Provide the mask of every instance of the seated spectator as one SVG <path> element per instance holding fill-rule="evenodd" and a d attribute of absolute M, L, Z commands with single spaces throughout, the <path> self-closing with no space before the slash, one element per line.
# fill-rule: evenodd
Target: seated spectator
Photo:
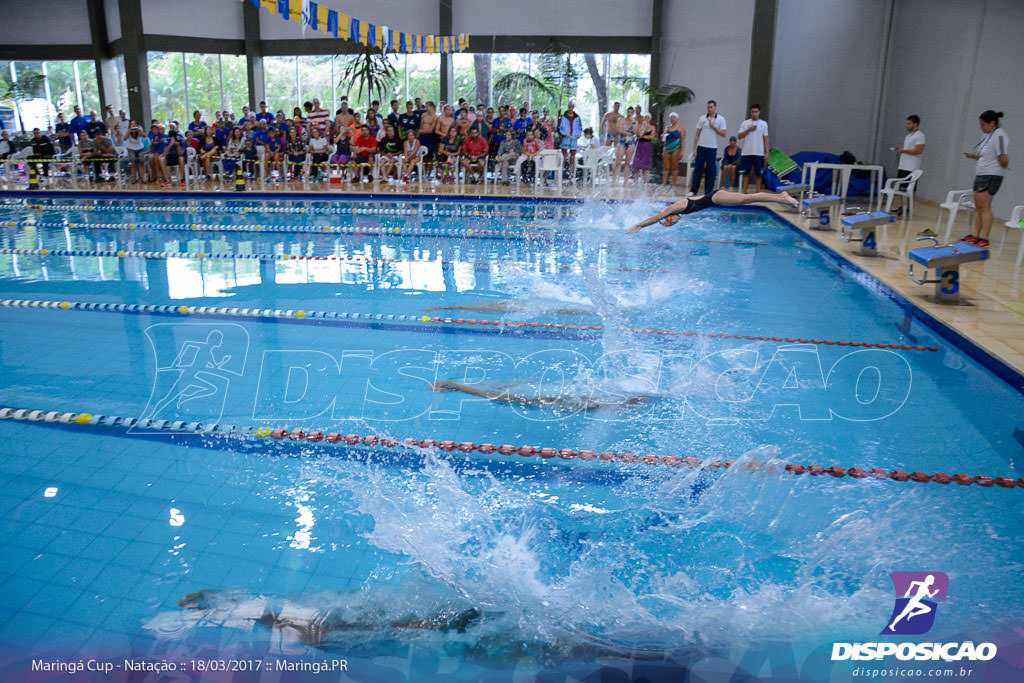
<path fill-rule="evenodd" d="M 247 138 L 242 152 L 241 156 L 244 161 L 244 172 L 251 177 L 257 177 L 259 171 L 257 171 L 259 166 L 258 161 L 259 157 L 252 138 Z"/>
<path fill-rule="evenodd" d="M 737 175 L 742 153 L 741 149 L 738 145 L 736 136 L 731 136 L 729 140 L 729 144 L 723 152 L 722 165 L 722 188 L 732 188 L 738 185 L 738 179 Z"/>
<path fill-rule="evenodd" d="M 91 118 L 85 126 L 85 132 L 87 132 L 91 138 L 95 140 L 98 133 L 107 133 L 107 127 L 94 110 L 90 110 L 89 117 Z"/>
<path fill-rule="evenodd" d="M 417 168 L 420 157 L 421 144 L 414 129 L 408 129 L 405 134 L 405 140 L 403 145 L 402 168 L 402 182 L 406 183 L 410 182 L 410 177 L 413 170 Z"/>
<path fill-rule="evenodd" d="M 391 124 L 385 124 L 384 128 L 385 132 L 384 136 L 379 140 L 378 147 L 380 158 L 382 162 L 382 173 L 384 177 L 390 180 L 392 176 L 397 180 L 398 178 L 398 166 L 403 150 L 403 143 L 401 138 Z"/>
<path fill-rule="evenodd" d="M 164 131 L 163 125 L 155 124 L 151 132 L 150 163 L 153 180 L 166 186 L 170 183 L 164 152 L 169 142 L 170 138 Z"/>
<path fill-rule="evenodd" d="M 204 175 L 208 178 L 212 176 L 211 165 L 220 155 L 221 148 L 216 138 L 214 130 L 212 126 L 206 126 L 202 132 L 203 137 L 198 146 L 196 151 L 202 164 Z"/>
<path fill-rule="evenodd" d="M 17 152 L 17 145 L 10 137 L 9 132 L 4 128 L 0 133 L 0 159 L 6 159 L 13 155 Z"/>
<path fill-rule="evenodd" d="M 183 167 L 185 160 L 185 150 L 178 135 L 173 135 L 169 134 L 167 143 L 161 156 L 167 179 L 164 184 L 165 186 L 170 184 L 169 173 L 169 168 L 176 167 Z M 181 185 L 185 184 L 184 168 L 182 168 L 181 177 Z"/>
<path fill-rule="evenodd" d="M 438 143 L 438 149 L 436 157 L 438 163 L 443 165 L 443 173 L 442 182 L 447 183 L 454 183 L 455 161 L 460 151 L 461 143 L 454 126 L 448 128 L 447 133 L 443 139 Z"/>
<path fill-rule="evenodd" d="M 355 163 L 359 164 L 358 171 L 358 176 L 361 180 L 366 173 L 369 180 L 372 181 L 373 177 L 369 167 L 373 162 L 378 149 L 378 142 L 375 136 L 371 135 L 369 127 L 364 124 L 359 128 L 359 132 L 352 141 L 352 150 Z"/>
<path fill-rule="evenodd" d="M 339 128 L 333 141 L 335 146 L 335 151 L 330 155 L 329 162 L 333 169 L 340 165 L 347 165 L 351 158 L 351 131 L 346 127 Z M 345 175 L 344 168 L 342 175 Z"/>
<path fill-rule="evenodd" d="M 273 173 L 276 168 L 280 176 L 285 171 L 282 167 L 286 150 L 285 140 L 279 133 L 279 128 L 276 126 L 269 126 L 267 139 L 264 144 L 265 152 L 264 158 L 266 167 L 267 179 L 273 179 Z"/>
<path fill-rule="evenodd" d="M 296 128 L 291 128 L 287 134 L 287 152 L 289 164 L 287 171 L 289 176 L 297 180 L 301 178 L 301 167 L 305 163 L 307 151 L 306 143 L 299 134 Z"/>
<path fill-rule="evenodd" d="M 463 142 L 459 152 L 462 157 L 462 165 L 468 182 L 476 184 L 481 181 L 486 170 L 486 164 L 488 148 L 487 142 L 481 137 L 476 129 L 470 129 L 468 137 Z"/>
<path fill-rule="evenodd" d="M 499 146 L 495 160 L 498 165 L 495 176 L 497 182 L 499 174 L 505 185 L 511 184 L 511 176 L 510 167 L 514 165 L 523 152 L 522 146 L 510 130 L 507 129 L 502 141 Z"/>
<path fill-rule="evenodd" d="M 136 126 L 130 129 L 124 144 L 127 156 L 127 160 L 130 165 L 130 181 L 132 184 L 145 182 L 144 159 L 145 152 L 144 137 L 140 128 Z"/>
<path fill-rule="evenodd" d="M 33 129 L 33 137 L 30 143 L 32 150 L 32 159 L 52 159 L 56 154 L 53 143 L 49 137 L 42 134 L 39 128 Z M 41 162 L 40 165 L 43 176 L 49 174 L 49 162 Z M 6 136 L 6 129 L 1 135 Z"/>
<path fill-rule="evenodd" d="M 536 172 L 536 157 L 540 152 L 542 148 L 540 142 L 535 139 L 532 131 L 527 131 L 522 147 L 523 149 L 523 154 L 527 157 L 522 166 L 524 179 L 528 182 L 532 181 Z"/>
<path fill-rule="evenodd" d="M 236 166 L 242 156 L 246 141 L 242 128 L 235 126 L 223 148 L 221 163 L 225 177 L 230 177 L 234 175 Z"/>
<path fill-rule="evenodd" d="M 327 161 L 329 157 L 328 152 L 328 139 L 322 136 L 318 125 L 310 124 L 310 137 L 308 146 L 312 164 L 311 171 L 314 181 L 319 179 L 324 165 Z M 314 105 L 318 104 L 318 100 L 314 99 Z"/>

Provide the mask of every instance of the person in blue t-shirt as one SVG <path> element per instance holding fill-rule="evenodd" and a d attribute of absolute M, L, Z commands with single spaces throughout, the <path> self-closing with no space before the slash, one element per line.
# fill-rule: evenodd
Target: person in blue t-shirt
<path fill-rule="evenodd" d="M 71 120 L 69 124 L 69 131 L 72 138 L 77 139 L 80 133 L 84 132 L 86 129 L 86 125 L 89 121 L 89 117 L 83 115 L 80 107 L 76 105 L 74 109 L 75 116 Z"/>
<path fill-rule="evenodd" d="M 267 111 L 267 106 L 266 102 L 262 101 L 259 104 L 260 112 L 256 114 L 255 118 L 256 122 L 265 121 L 269 124 L 275 121 L 274 115 Z"/>
<path fill-rule="evenodd" d="M 202 119 L 201 112 L 197 110 L 194 113 L 193 121 L 190 122 L 187 129 L 189 133 L 189 137 L 202 137 L 205 131 L 207 124 Z"/>
<path fill-rule="evenodd" d="M 522 143 L 528 126 L 532 125 L 532 118 L 527 116 L 527 109 L 521 108 L 519 111 L 519 116 L 512 124 L 512 128 L 520 143 Z"/>
<path fill-rule="evenodd" d="M 406 101 L 405 105 L 406 111 L 397 117 L 398 125 L 401 130 L 401 136 L 404 137 L 406 132 L 410 130 L 417 131 L 419 130 L 422 117 L 421 114 L 415 111 L 413 101 Z"/>
<path fill-rule="evenodd" d="M 170 182 L 165 159 L 163 155 L 170 138 L 165 132 L 163 126 L 156 125 L 150 133 L 151 140 L 150 153 L 150 164 L 155 182 L 166 183 Z"/>
<path fill-rule="evenodd" d="M 90 110 L 90 114 L 88 120 L 85 124 L 84 129 L 89 135 L 91 138 L 95 139 L 100 134 L 104 134 L 108 132 L 105 124 L 94 110 Z"/>

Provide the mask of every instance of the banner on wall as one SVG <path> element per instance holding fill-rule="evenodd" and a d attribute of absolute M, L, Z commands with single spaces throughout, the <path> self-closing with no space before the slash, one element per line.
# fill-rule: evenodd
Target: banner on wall
<path fill-rule="evenodd" d="M 378 48 L 385 52 L 410 53 L 445 53 L 462 52 L 468 48 L 469 39 L 468 34 L 444 36 L 422 35 L 402 32 L 386 26 L 378 26 L 346 15 L 312 0 L 249 0 L 254 6 L 263 8 L 287 21 L 296 21 L 304 30 L 311 29 L 368 46 Z"/>

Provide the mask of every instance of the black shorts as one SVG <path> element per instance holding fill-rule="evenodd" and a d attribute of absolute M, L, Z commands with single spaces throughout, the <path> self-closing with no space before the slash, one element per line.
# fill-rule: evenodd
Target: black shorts
<path fill-rule="evenodd" d="M 979 175 L 974 177 L 973 192 L 986 192 L 993 196 L 998 192 L 1004 176 L 996 175 Z"/>
<path fill-rule="evenodd" d="M 764 175 L 764 157 L 756 155 L 742 155 L 740 162 L 740 167 L 743 173 L 749 176 L 753 173 L 756 178 Z"/>

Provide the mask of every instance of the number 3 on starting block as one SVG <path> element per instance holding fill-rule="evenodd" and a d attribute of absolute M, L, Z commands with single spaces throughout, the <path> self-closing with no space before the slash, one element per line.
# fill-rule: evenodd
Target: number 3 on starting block
<path fill-rule="evenodd" d="M 956 294 L 959 290 L 959 276 L 958 269 L 944 270 L 943 272 L 940 268 L 941 292 L 944 294 Z"/>

